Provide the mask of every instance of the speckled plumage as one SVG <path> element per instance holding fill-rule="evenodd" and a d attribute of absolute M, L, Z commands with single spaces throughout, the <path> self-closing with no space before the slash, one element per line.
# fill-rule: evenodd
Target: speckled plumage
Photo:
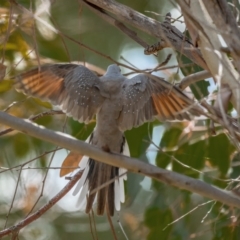
<path fill-rule="evenodd" d="M 106 73 L 102 77 L 98 77 L 84 66 L 73 64 L 55 64 L 43 66 L 39 69 L 35 69 L 17 76 L 15 86 L 17 90 L 29 95 L 40 98 L 60 107 L 66 114 L 81 122 L 88 123 L 96 114 L 96 125 L 90 143 L 100 148 L 122 154 L 124 138 L 124 131 L 139 126 L 145 122 L 154 120 L 156 118 L 161 121 L 189 119 L 189 115 L 186 111 L 193 103 L 188 97 L 175 87 L 160 78 L 153 79 L 146 74 L 140 74 L 130 79 L 128 79 L 122 75 L 119 67 L 115 64 L 109 66 Z M 80 199 L 84 201 L 83 193 L 86 194 L 113 178 L 119 175 L 119 172 L 125 171 L 87 158 L 83 166 L 87 172 L 81 182 L 82 185 L 77 187 L 75 194 L 81 190 Z M 120 202 L 124 201 L 123 176 L 122 178 L 99 190 L 94 194 L 88 196 L 86 207 L 86 212 L 90 211 L 97 195 L 97 214 L 103 214 L 106 207 L 107 207 L 111 216 L 114 212 L 114 201 L 117 211 L 120 207 Z"/>

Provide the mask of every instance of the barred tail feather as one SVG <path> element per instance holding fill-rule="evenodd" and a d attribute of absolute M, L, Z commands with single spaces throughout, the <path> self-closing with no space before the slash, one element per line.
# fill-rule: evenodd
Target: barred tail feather
<path fill-rule="evenodd" d="M 85 208 L 86 213 L 90 213 L 89 212 L 97 201 L 97 215 L 103 215 L 106 208 L 107 208 L 110 215 L 113 216 L 114 212 L 114 208 L 118 211 L 120 210 L 121 204 L 125 201 L 124 182 L 127 178 L 126 174 L 127 170 L 122 168 L 119 169 L 115 167 L 95 161 L 85 156 L 80 163 L 80 168 L 84 170 L 83 174 L 76 187 L 73 193 L 73 195 L 79 194 L 77 205 L 82 211 Z M 122 149 L 124 154 L 129 155 L 129 151 L 126 141 Z M 110 181 L 115 178 L 117 178 L 106 186 L 102 187 L 106 182 Z M 90 195 L 90 192 L 94 192 L 92 191 L 96 192 Z"/>

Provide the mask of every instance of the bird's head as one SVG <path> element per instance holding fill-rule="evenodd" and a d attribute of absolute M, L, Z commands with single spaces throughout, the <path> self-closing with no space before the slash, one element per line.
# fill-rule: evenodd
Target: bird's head
<path fill-rule="evenodd" d="M 102 79 L 106 81 L 110 81 L 108 80 L 115 81 L 123 80 L 126 78 L 121 74 L 121 70 L 120 67 L 115 64 L 111 64 L 113 65 L 108 66 L 106 73 L 102 76 Z"/>

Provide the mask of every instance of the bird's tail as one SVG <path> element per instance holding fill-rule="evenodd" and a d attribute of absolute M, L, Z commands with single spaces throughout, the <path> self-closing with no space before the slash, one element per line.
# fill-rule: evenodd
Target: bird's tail
<path fill-rule="evenodd" d="M 83 174 L 77 185 L 75 191 L 74 189 L 73 195 L 77 195 L 80 191 L 80 193 L 77 204 L 81 208 L 85 208 L 86 213 L 89 213 L 93 207 L 94 203 L 97 203 L 97 215 L 103 215 L 105 210 L 112 216 L 114 215 L 114 208 L 118 211 L 120 210 L 121 204 L 125 201 L 124 182 L 127 178 L 126 174 L 127 170 L 125 169 L 114 167 L 94 160 L 85 156 L 80 163 L 80 168 L 84 170 Z M 123 155 L 129 155 L 129 150 L 124 138 L 123 139 Z"/>

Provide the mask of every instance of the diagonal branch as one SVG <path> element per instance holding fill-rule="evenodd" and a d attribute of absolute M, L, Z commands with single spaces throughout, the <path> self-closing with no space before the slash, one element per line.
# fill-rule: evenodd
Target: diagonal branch
<path fill-rule="evenodd" d="M 137 35 L 137 33 L 132 30 L 116 19 L 100 9 L 95 6 L 93 6 L 90 4 L 84 1 L 83 0 L 83 4 L 89 8 L 92 11 L 107 22 L 112 25 L 116 27 L 125 34 L 129 37 L 131 38 L 145 48 L 148 47 L 148 44 Z"/>
<path fill-rule="evenodd" d="M 239 72 L 240 70 L 240 41 L 239 43 L 240 33 L 239 28 L 228 3 L 226 0 L 203 0 L 203 5 L 204 3 L 205 7 L 212 19 L 217 28 L 218 29 L 222 29 L 220 33 L 224 39 L 227 45 L 230 49 L 236 66 Z"/>
<path fill-rule="evenodd" d="M 178 173 L 159 168 L 155 166 L 142 162 L 137 159 L 127 157 L 119 154 L 109 153 L 105 152 L 98 148 L 76 139 L 66 134 L 59 132 L 54 132 L 27 120 L 20 119 L 3 112 L 0 112 L 0 123 L 8 126 L 44 141 L 50 142 L 62 147 L 81 154 L 86 155 L 98 161 L 115 166 L 124 168 L 136 173 L 150 177 L 156 180 L 176 187 L 182 189 L 197 193 L 208 198 L 216 200 L 233 207 L 240 207 L 240 198 L 235 195 L 231 192 L 217 188 L 199 180 L 188 177 Z"/>
<path fill-rule="evenodd" d="M 194 62 L 203 68 L 208 70 L 207 65 L 202 57 L 200 52 L 185 35 L 180 32 L 177 28 L 166 22 L 161 23 L 138 12 L 128 7 L 113 0 L 82 0 L 86 3 L 91 4 L 91 7 L 94 7 L 102 9 L 110 13 L 115 16 L 121 21 L 130 25 L 140 30 L 145 32 L 150 35 L 155 37 L 159 40 L 163 40 L 169 43 L 172 47 L 186 56 Z"/>

